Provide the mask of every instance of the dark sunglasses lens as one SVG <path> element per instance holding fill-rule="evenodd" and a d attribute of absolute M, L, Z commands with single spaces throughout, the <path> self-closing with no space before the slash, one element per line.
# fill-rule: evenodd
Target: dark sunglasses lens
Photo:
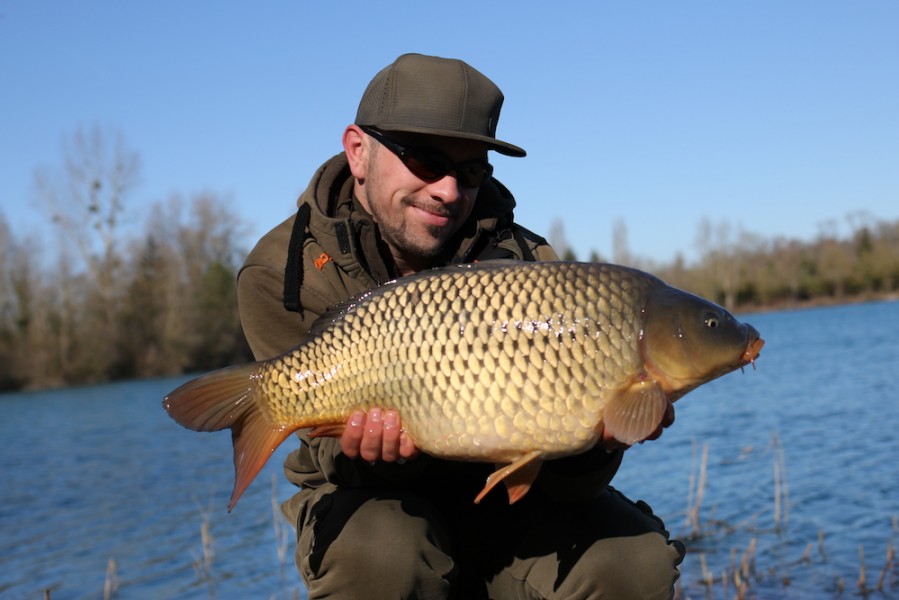
<path fill-rule="evenodd" d="M 431 181 L 439 179 L 446 175 L 452 168 L 452 164 L 438 156 L 415 150 L 407 150 L 403 157 L 403 161 L 407 168 L 417 176 L 427 181 Z"/>
<path fill-rule="evenodd" d="M 480 187 L 492 174 L 492 165 L 479 161 L 471 161 L 455 164 L 440 156 L 418 151 L 407 151 L 404 157 L 404 163 L 410 171 L 420 178 L 427 181 L 435 181 L 445 176 L 449 171 L 454 171 L 460 184 L 466 187 Z"/>
<path fill-rule="evenodd" d="M 459 183 L 466 187 L 479 187 L 489 179 L 492 174 L 492 165 L 478 161 L 472 161 L 470 162 L 462 163 L 455 166 L 456 173 Z"/>

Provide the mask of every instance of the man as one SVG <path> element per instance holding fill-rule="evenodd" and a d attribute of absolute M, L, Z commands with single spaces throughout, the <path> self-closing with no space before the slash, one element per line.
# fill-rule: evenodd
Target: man
<path fill-rule="evenodd" d="M 671 597 L 683 551 L 643 503 L 633 504 L 608 485 L 625 451 L 606 439 L 588 453 L 545 463 L 531 493 L 511 507 L 503 493 L 496 490 L 476 505 L 472 502 L 493 465 L 444 461 L 420 453 L 402 430 L 400 414 L 374 409 L 352 414 L 340 439 L 300 436 L 304 444 L 285 461 L 286 476 L 302 490 L 282 508 L 297 528 L 297 565 L 312 598 L 628 598 Z M 544 240 L 513 222 L 514 198 L 492 175 L 488 150 L 522 158 L 526 151 L 495 137 L 503 95 L 493 82 L 462 61 L 407 53 L 376 75 L 363 94 L 354 123 L 343 131 L 343 152 L 324 163 L 298 201 L 298 213 L 264 236 L 248 257 L 238 279 L 240 313 L 245 334 L 258 360 L 288 351 L 307 338 L 312 323 L 335 305 L 391 279 L 441 265 L 487 259 L 555 260 L 557 256 Z"/>

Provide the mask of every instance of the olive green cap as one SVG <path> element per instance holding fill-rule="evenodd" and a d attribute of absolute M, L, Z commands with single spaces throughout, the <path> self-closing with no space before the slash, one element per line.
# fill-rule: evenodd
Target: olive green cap
<path fill-rule="evenodd" d="M 496 139 L 496 130 L 504 97 L 501 91 L 491 80 L 463 61 L 418 54 L 404 54 L 378 73 L 368 85 L 360 102 L 355 122 L 359 126 L 370 126 L 382 131 L 399 131 L 475 140 L 486 143 L 489 148 L 507 156 L 522 157 L 527 154 L 522 148 Z"/>

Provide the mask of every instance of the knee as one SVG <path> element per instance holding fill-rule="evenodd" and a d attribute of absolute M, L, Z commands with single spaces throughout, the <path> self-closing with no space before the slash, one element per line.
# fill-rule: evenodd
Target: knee
<path fill-rule="evenodd" d="M 580 575 L 590 580 L 584 583 L 588 589 L 602 590 L 601 598 L 640 599 L 670 598 L 674 595 L 675 584 L 680 574 L 678 567 L 684 555 L 684 546 L 678 541 L 669 541 L 665 535 L 657 532 L 647 532 L 640 535 L 616 539 L 614 550 L 600 544 L 593 547 L 583 558 L 583 565 L 589 565 L 589 569 Z"/>
<path fill-rule="evenodd" d="M 443 533 L 435 530 L 435 524 L 430 520 L 408 514 L 392 503 L 380 501 L 376 510 L 362 510 L 347 521 L 342 533 L 329 549 L 333 561 L 354 572 L 388 573 L 396 570 L 397 566 L 413 563 L 424 555 L 444 552 Z"/>
<path fill-rule="evenodd" d="M 676 582 L 680 575 L 679 566 L 685 554 L 685 548 L 680 541 L 670 539 L 662 521 L 652 513 L 650 507 L 643 502 L 632 502 L 616 491 L 612 491 L 607 499 L 608 514 L 615 524 L 607 529 L 608 535 L 591 544 L 571 573 L 573 585 L 584 590 L 595 590 L 595 594 L 577 595 L 572 597 L 629 599 L 672 598 Z"/>
<path fill-rule="evenodd" d="M 359 598 L 364 597 L 444 597 L 447 593 L 454 564 L 447 551 L 449 543 L 439 516 L 429 506 L 418 506 L 416 500 L 372 497 L 348 510 L 339 498 L 332 498 L 333 504 L 317 515 L 311 529 L 301 532 L 297 547 L 297 563 L 309 589 L 309 597 Z"/>

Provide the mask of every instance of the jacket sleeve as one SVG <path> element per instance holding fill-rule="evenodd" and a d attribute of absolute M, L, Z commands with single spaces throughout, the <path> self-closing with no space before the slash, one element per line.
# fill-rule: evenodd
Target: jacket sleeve
<path fill-rule="evenodd" d="M 244 334 L 256 359 L 261 360 L 272 358 L 290 350 L 305 340 L 311 323 L 318 316 L 313 314 L 301 316 L 284 308 L 284 276 L 287 259 L 287 250 L 293 225 L 294 217 L 290 217 L 262 237 L 250 253 L 238 274 L 237 287 L 239 315 Z"/>
<path fill-rule="evenodd" d="M 617 472 L 623 458 L 624 450 L 607 451 L 599 447 L 595 447 L 583 454 L 558 459 L 546 462 L 539 473 L 536 484 L 548 497 L 560 502 L 580 502 L 594 498 L 604 491 Z"/>
<path fill-rule="evenodd" d="M 305 322 L 297 314 L 286 311 L 283 306 L 283 275 L 270 267 L 259 265 L 250 265 L 241 269 L 238 278 L 238 303 L 241 323 L 245 336 L 256 359 L 261 360 L 274 357 L 288 351 L 306 339 L 308 332 Z"/>

